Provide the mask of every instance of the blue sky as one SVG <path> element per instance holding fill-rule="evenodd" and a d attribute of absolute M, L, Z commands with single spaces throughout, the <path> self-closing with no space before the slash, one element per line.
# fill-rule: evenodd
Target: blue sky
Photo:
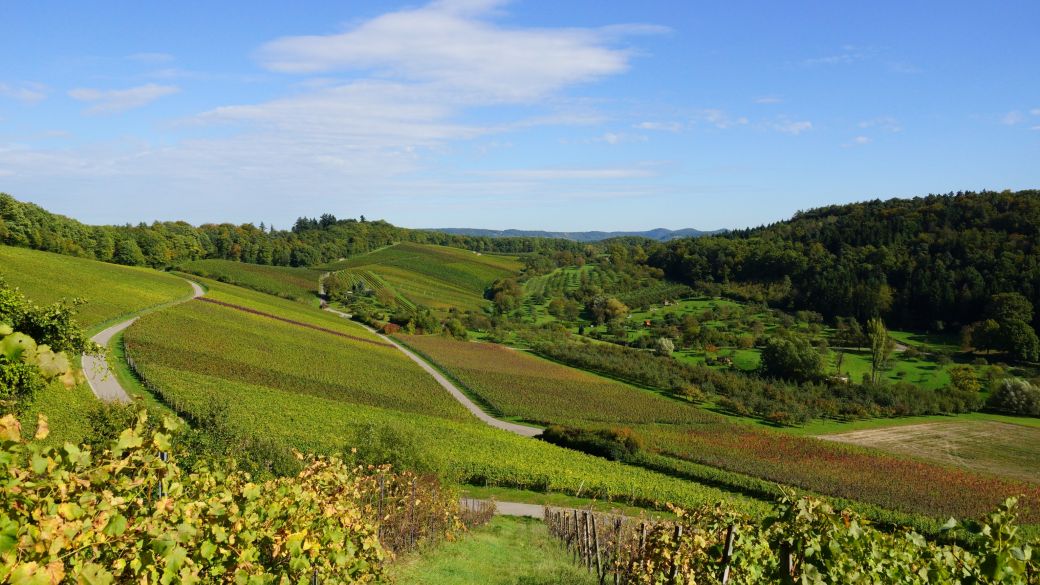
<path fill-rule="evenodd" d="M 146 2 L 0 2 L 5 37 L 0 57 L 0 190 L 90 223 L 119 223 L 174 219 L 289 224 L 299 215 L 368 216 L 411 227 L 470 227 L 568 230 L 743 227 L 783 219 L 800 209 L 839 202 L 964 190 L 1040 188 L 1040 6 L 1039 2 L 670 2 L 441 0 L 430 3 L 374 2 Z"/>

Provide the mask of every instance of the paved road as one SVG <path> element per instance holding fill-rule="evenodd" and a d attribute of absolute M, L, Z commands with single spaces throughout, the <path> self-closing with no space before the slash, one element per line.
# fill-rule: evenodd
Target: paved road
<path fill-rule="evenodd" d="M 483 422 L 493 427 L 527 437 L 534 437 L 542 434 L 542 429 L 500 420 L 490 416 L 474 403 L 460 390 L 451 382 L 427 362 L 394 340 L 361 323 L 358 323 L 387 342 L 393 345 L 428 373 L 461 404 L 470 412 Z M 327 307 L 326 310 L 345 318 L 350 318 L 350 315 Z"/>
<path fill-rule="evenodd" d="M 112 373 L 104 356 L 99 357 L 87 354 L 83 354 L 82 359 L 82 366 L 89 385 L 96 397 L 103 401 L 129 403 L 131 398 Z M 103 347 L 107 347 L 112 338 L 118 333 L 126 329 L 136 321 L 138 317 L 136 316 L 105 329 L 90 339 Z M 194 295 L 185 301 L 204 296 L 204 290 L 195 282 L 187 281 L 192 287 Z"/>

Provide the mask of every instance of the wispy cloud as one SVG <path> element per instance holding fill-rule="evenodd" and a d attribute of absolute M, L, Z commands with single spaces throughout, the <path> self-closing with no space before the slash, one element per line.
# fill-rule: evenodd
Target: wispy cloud
<path fill-rule="evenodd" d="M 723 110 L 715 108 L 701 109 L 697 114 L 698 121 L 704 122 L 720 129 L 724 129 L 736 126 L 746 125 L 750 122 L 747 117 L 741 116 L 733 117 Z"/>
<path fill-rule="evenodd" d="M 770 124 L 770 127 L 776 131 L 793 135 L 798 135 L 804 132 L 811 130 L 813 126 L 812 122 L 807 120 L 792 120 L 785 118 L 780 118 L 780 119 Z"/>
<path fill-rule="evenodd" d="M 678 132 L 683 129 L 683 125 L 679 122 L 665 122 L 645 121 L 632 126 L 635 128 L 643 130 L 655 131 Z"/>
<path fill-rule="evenodd" d="M 762 104 L 778 104 L 783 102 L 782 98 L 775 96 L 770 95 L 768 96 L 762 96 L 755 99 L 753 103 Z"/>
<path fill-rule="evenodd" d="M 608 47 L 608 40 L 618 35 L 618 29 L 521 29 L 498 26 L 492 20 L 503 2 L 471 1 L 433 2 L 424 7 L 387 13 L 352 27 L 339 34 L 284 37 L 266 44 L 257 52 L 260 62 L 270 70 L 283 73 L 308 74 L 350 70 L 370 71 L 381 77 L 442 85 L 485 101 L 518 102 L 531 101 L 573 84 L 591 81 L 628 70 L 630 51 Z"/>
<path fill-rule="evenodd" d="M 68 91 L 68 95 L 75 100 L 93 103 L 87 110 L 88 113 L 115 113 L 144 106 L 162 97 L 176 93 L 180 91 L 178 87 L 174 86 L 154 84 L 151 83 L 126 89 L 110 90 L 102 90 L 90 88 L 79 88 Z"/>
<path fill-rule="evenodd" d="M 882 116 L 865 120 L 858 123 L 858 127 L 863 129 L 874 128 L 878 128 L 885 131 L 893 133 L 901 132 L 903 128 L 899 121 L 895 118 L 890 116 Z"/>
<path fill-rule="evenodd" d="M 841 145 L 844 148 L 848 148 L 856 146 L 860 146 L 868 144 L 872 142 L 871 137 L 860 135 L 855 137 L 849 142 Z"/>
<path fill-rule="evenodd" d="M 47 98 L 47 87 L 41 83 L 31 82 L 21 82 L 16 84 L 0 83 L 0 96 L 7 97 L 30 104 L 35 104 Z"/>
<path fill-rule="evenodd" d="M 865 60 L 872 49 L 850 45 L 844 45 L 836 52 L 822 56 L 804 59 L 801 63 L 806 66 L 828 66 L 850 64 Z"/>
<path fill-rule="evenodd" d="M 515 169 L 474 173 L 480 175 L 523 180 L 614 180 L 632 179 L 652 177 L 656 174 L 648 168 L 612 167 L 610 168 L 549 168 L 527 169 Z"/>
<path fill-rule="evenodd" d="M 1005 125 L 1016 125 L 1021 123 L 1025 121 L 1026 117 L 1021 111 L 1016 110 L 1006 113 L 1001 119 L 1001 123 Z"/>

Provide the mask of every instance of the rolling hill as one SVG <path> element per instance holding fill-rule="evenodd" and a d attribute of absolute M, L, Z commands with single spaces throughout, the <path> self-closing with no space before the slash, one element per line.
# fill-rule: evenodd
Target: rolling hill
<path fill-rule="evenodd" d="M 622 237 L 631 237 L 644 238 L 663 242 L 681 238 L 698 237 L 718 234 L 726 230 L 712 230 L 706 231 L 690 228 L 675 230 L 663 228 L 641 231 L 597 231 L 563 232 L 532 230 L 520 230 L 514 229 L 496 230 L 473 228 L 428 228 L 425 230 L 456 235 L 479 237 L 504 238 L 510 237 L 563 239 L 581 242 L 593 242 Z"/>
<path fill-rule="evenodd" d="M 436 309 L 478 309 L 484 305 L 483 292 L 494 280 L 516 275 L 522 265 L 514 257 L 484 254 L 450 247 L 408 243 L 401 243 L 366 254 L 334 262 L 320 267 L 330 271 L 345 270 L 364 270 L 377 275 L 381 280 L 411 301 Z"/>

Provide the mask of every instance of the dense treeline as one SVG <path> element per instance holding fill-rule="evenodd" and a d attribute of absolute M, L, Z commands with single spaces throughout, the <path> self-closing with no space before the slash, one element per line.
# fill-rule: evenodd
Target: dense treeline
<path fill-rule="evenodd" d="M 208 224 L 193 226 L 185 222 L 159 222 L 120 226 L 91 226 L 63 216 L 51 213 L 34 204 L 21 202 L 6 194 L 0 192 L 0 243 L 121 264 L 163 268 L 194 260 L 214 258 L 269 265 L 288 266 L 311 266 L 367 252 L 401 241 L 445 245 L 483 252 L 522 253 L 561 251 L 581 252 L 584 247 L 574 242 L 541 238 L 498 238 L 461 236 L 400 228 L 381 220 L 341 219 L 326 213 L 319 219 L 299 218 L 290 230 L 277 230 L 272 226 L 245 224 Z"/>
<path fill-rule="evenodd" d="M 722 282 L 734 293 L 785 308 L 809 308 L 830 317 L 849 316 L 862 320 L 881 315 L 892 325 L 919 329 L 948 330 L 980 320 L 993 294 L 1017 292 L 1029 299 L 1035 309 L 1040 309 L 1040 191 L 962 193 L 831 206 L 796 214 L 791 220 L 760 228 L 695 239 L 684 239 L 651 247 L 646 263 L 663 269 L 668 277 L 686 283 Z"/>

